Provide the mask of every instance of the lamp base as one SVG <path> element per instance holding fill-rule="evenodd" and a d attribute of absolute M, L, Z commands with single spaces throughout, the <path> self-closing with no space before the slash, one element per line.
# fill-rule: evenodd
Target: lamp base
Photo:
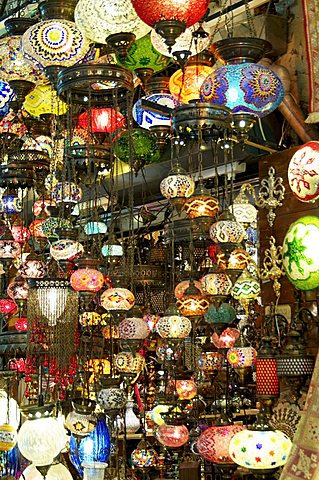
<path fill-rule="evenodd" d="M 177 20 L 159 20 L 155 25 L 155 31 L 165 39 L 165 43 L 167 44 L 169 51 L 171 51 L 172 47 L 175 43 L 176 39 L 185 31 L 186 25 L 185 23 Z"/>

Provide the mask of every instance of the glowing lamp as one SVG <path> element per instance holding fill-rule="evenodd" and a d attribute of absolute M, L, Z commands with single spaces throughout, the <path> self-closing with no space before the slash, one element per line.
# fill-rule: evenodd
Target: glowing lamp
<path fill-rule="evenodd" d="M 134 355 L 130 352 L 121 352 L 115 356 L 115 360 L 114 364 L 117 371 L 124 373 L 133 373 L 137 374 L 143 370 L 145 366 L 145 358 L 141 354 L 137 353 Z"/>
<path fill-rule="evenodd" d="M 56 203 L 51 200 L 47 199 L 42 199 L 34 202 L 32 206 L 32 211 L 35 216 L 41 215 L 39 214 L 44 211 L 48 216 L 49 214 L 49 210 L 47 210 L 47 207 L 54 206 L 56 206 Z"/>
<path fill-rule="evenodd" d="M 31 407 L 23 407 L 22 412 L 27 416 L 27 420 L 22 425 L 18 433 L 18 447 L 22 455 L 37 466 L 46 466 L 51 464 L 65 446 L 66 442 L 66 433 L 64 429 L 56 419 L 52 417 L 53 406 L 49 405 L 42 407 L 33 406 Z"/>
<path fill-rule="evenodd" d="M 232 288 L 231 295 L 244 307 L 247 313 L 249 303 L 253 302 L 260 294 L 260 284 L 258 280 L 249 273 L 246 268 L 239 277 L 234 284 Z"/>
<path fill-rule="evenodd" d="M 7 288 L 7 292 L 8 296 L 14 300 L 24 300 L 28 298 L 29 287 L 28 282 L 24 279 L 20 277 L 16 277 L 12 282 L 10 282 Z"/>
<path fill-rule="evenodd" d="M 84 226 L 84 230 L 87 236 L 88 235 L 92 235 L 105 234 L 107 231 L 107 227 L 105 223 L 103 222 L 87 222 Z"/>
<path fill-rule="evenodd" d="M 27 242 L 30 237 L 31 233 L 28 228 L 22 225 L 17 224 L 13 224 L 11 228 L 11 232 L 14 240 L 19 243 L 23 243 Z"/>
<path fill-rule="evenodd" d="M 95 429 L 97 422 L 95 415 L 94 417 L 95 402 L 91 401 L 88 399 L 76 399 L 72 401 L 73 410 L 67 415 L 65 422 L 65 427 L 73 434 L 81 437 L 89 434 Z"/>
<path fill-rule="evenodd" d="M 38 84 L 26 97 L 23 106 L 26 111 L 31 115 L 35 117 L 40 117 L 40 115 L 45 115 L 49 114 L 58 116 L 67 113 L 67 104 L 59 98 L 54 88 L 49 84 Z M 57 151 L 58 141 L 54 148 L 52 140 L 48 142 L 47 137 L 43 136 L 37 137 L 37 145 L 35 149 L 45 151 L 52 158 L 53 150 Z M 28 143 L 24 144 L 25 149 Z M 29 148 L 34 148 L 30 146 L 31 142 L 29 144 Z"/>
<path fill-rule="evenodd" d="M 7 423 L 5 424 L 0 425 L 0 451 L 3 452 L 7 452 L 12 449 L 16 445 L 17 439 L 17 433 L 15 428 L 11 425 Z"/>
<path fill-rule="evenodd" d="M 269 426 L 267 430 L 242 430 L 234 435 L 230 442 L 229 447 L 230 458 L 237 464 L 254 472 L 273 471 L 286 463 L 292 444 L 288 436 L 279 430 L 271 430 Z"/>
<path fill-rule="evenodd" d="M 80 324 L 84 327 L 93 326 L 99 325 L 101 321 L 101 316 L 99 313 L 92 311 L 86 311 L 79 316 L 79 320 Z"/>
<path fill-rule="evenodd" d="M 226 273 L 220 272 L 216 272 L 214 273 L 209 273 L 203 276 L 200 281 L 203 288 L 207 295 L 218 296 L 227 296 L 231 292 L 232 284 L 230 277 Z"/>
<path fill-rule="evenodd" d="M 176 419 L 176 424 L 166 424 L 160 425 L 156 431 L 155 435 L 157 440 L 163 445 L 167 447 L 173 448 L 177 448 L 183 445 L 188 442 L 189 436 L 189 432 L 186 426 L 182 424 Z"/>
<path fill-rule="evenodd" d="M 213 70 L 211 66 L 193 62 L 188 61 L 186 65 L 183 70 L 181 69 L 177 70 L 170 78 L 169 85 L 170 92 L 176 99 L 182 103 L 187 103 L 191 101 L 199 98 L 200 94 L 200 89 L 203 83 L 206 78 Z"/>
<path fill-rule="evenodd" d="M 57 65 L 67 67 L 77 64 L 89 53 L 90 47 L 90 40 L 84 37 L 81 32 L 74 23 L 66 20 L 47 20 L 37 23 L 32 26 L 23 34 L 21 42 L 22 50 L 24 57 L 39 68 L 49 67 L 47 66 Z"/>
<path fill-rule="evenodd" d="M 222 250 L 219 250 L 217 254 L 217 265 L 218 269 L 223 270 L 227 270 L 229 273 L 239 271 L 245 270 L 248 266 L 250 262 L 250 255 L 245 249 L 241 248 L 233 248 L 227 256 L 225 254 Z"/>
<path fill-rule="evenodd" d="M 194 380 L 191 376 L 189 376 L 183 375 L 185 376 L 181 376 L 181 378 L 177 378 L 175 382 L 175 387 L 177 395 L 179 400 L 190 400 L 194 398 L 197 394 L 197 388 L 196 384 Z"/>
<path fill-rule="evenodd" d="M 203 375 L 209 376 L 212 374 L 216 374 L 217 372 L 220 368 L 222 364 L 223 357 L 222 354 L 217 351 L 204 351 L 206 352 L 202 352 L 202 353 L 198 359 L 198 368 L 205 374 Z"/>
<path fill-rule="evenodd" d="M 69 239 L 61 239 L 52 243 L 50 247 L 50 254 L 56 261 L 63 260 L 72 260 L 76 258 L 81 255 L 84 251 L 83 245 L 75 240 Z"/>
<path fill-rule="evenodd" d="M 187 199 L 184 203 L 183 208 L 188 217 L 192 219 L 197 218 L 205 217 L 209 217 L 214 218 L 218 212 L 219 207 L 218 200 L 210 195 L 208 189 L 201 185 L 197 186 L 192 196 Z"/>
<path fill-rule="evenodd" d="M 72 480 L 72 476 L 68 469 L 62 464 L 58 462 L 58 464 L 51 465 L 46 475 L 46 480 Z M 42 475 L 35 465 L 31 464 L 22 472 L 22 478 L 24 477 L 25 480 L 42 480 L 43 476 Z"/>
<path fill-rule="evenodd" d="M 181 298 L 177 299 L 176 304 L 182 315 L 186 317 L 199 316 L 203 316 L 209 308 L 210 303 L 206 296 L 199 291 L 195 286 L 195 285 L 191 283 L 190 287 L 187 289 Z"/>
<path fill-rule="evenodd" d="M 240 425 L 224 424 L 226 425 L 218 425 L 207 428 L 199 437 L 197 443 L 197 448 L 200 455 L 207 461 L 217 464 L 226 464 L 233 463 L 233 459 L 230 457 L 229 450 L 229 445 L 231 440 L 235 434 L 245 429 L 245 427 Z"/>
<path fill-rule="evenodd" d="M 171 120 L 168 114 L 153 112 L 149 109 L 141 104 L 143 100 L 144 100 L 163 106 L 173 109 L 180 105 L 180 103 L 173 96 L 168 93 L 153 93 L 143 97 L 136 102 L 133 106 L 133 110 L 132 111 L 134 120 L 137 122 L 140 127 L 149 130 L 153 126 L 165 126 L 170 128 L 171 124 Z"/>
<path fill-rule="evenodd" d="M 216 244 L 220 244 L 233 243 L 237 244 L 241 243 L 245 235 L 245 231 L 242 225 L 234 220 L 231 215 L 225 212 L 221 215 L 221 219 L 212 225 L 210 229 L 210 237 Z"/>
<path fill-rule="evenodd" d="M 305 216 L 300 218 L 290 225 L 283 242 L 283 249 L 282 253 L 283 259 L 283 266 L 288 279 L 295 287 L 301 290 L 313 290 L 319 286 L 319 256 L 317 247 L 319 239 L 319 219 L 315 216 Z"/>
<path fill-rule="evenodd" d="M 27 317 L 20 317 L 15 319 L 15 329 L 18 331 L 26 331 L 28 327 Z"/>
<path fill-rule="evenodd" d="M 293 194 L 299 201 L 313 203 L 319 198 L 319 142 L 315 141 L 311 141 L 306 143 L 297 150 L 291 159 L 288 168 L 288 177 L 289 185 Z"/>
<path fill-rule="evenodd" d="M 145 440 L 141 440 L 133 451 L 131 455 L 132 464 L 136 467 L 141 469 L 153 467 L 157 465 L 158 461 L 158 456 L 156 450 L 152 448 L 150 444 Z"/>
<path fill-rule="evenodd" d="M 11 232 L 10 231 L 10 235 L 3 235 L 5 236 L 0 239 L 0 259 L 12 259 L 17 258 L 20 256 L 21 252 L 21 244 L 13 239 Z"/>
<path fill-rule="evenodd" d="M 251 367 L 255 361 L 256 357 L 256 352 L 254 348 L 250 346 L 236 346 L 236 342 L 233 347 L 228 350 L 227 355 L 227 359 L 231 366 L 236 367 Z"/>
<path fill-rule="evenodd" d="M 44 278 L 47 273 L 47 266 L 45 262 L 35 255 L 30 254 L 26 259 L 21 265 L 19 269 L 19 274 L 20 274 L 22 278 Z"/>
<path fill-rule="evenodd" d="M 37 239 L 42 239 L 46 238 L 46 236 L 43 231 L 42 229 L 42 225 L 45 219 L 46 218 L 38 218 L 34 220 L 30 223 L 29 230 L 32 236 Z"/>
<path fill-rule="evenodd" d="M 123 288 L 109 288 L 102 293 L 101 298 L 101 303 L 104 309 L 110 311 L 125 311 L 130 310 L 134 306 L 135 302 L 135 298 L 132 292 L 127 289 Z"/>
<path fill-rule="evenodd" d="M 8 423 L 16 430 L 18 429 L 20 422 L 20 410 L 18 405 L 15 399 L 11 397 L 8 398 L 8 393 L 4 390 L 0 390 L 0 425 Z"/>
<path fill-rule="evenodd" d="M 81 201 L 82 197 L 82 190 L 80 186 L 74 183 L 70 182 L 57 182 L 52 188 L 51 194 L 53 199 L 57 204 L 62 202 L 67 203 L 77 203 Z"/>
<path fill-rule="evenodd" d="M 162 180 L 160 184 L 160 189 L 161 193 L 164 197 L 169 199 L 182 198 L 186 198 L 190 197 L 193 193 L 195 188 L 195 184 L 193 179 L 188 175 L 184 169 L 177 164 L 172 169 L 167 177 Z"/>
<path fill-rule="evenodd" d="M 219 335 L 218 336 L 217 332 L 213 332 L 212 339 L 212 341 L 216 348 L 224 348 L 228 349 L 232 347 L 237 339 L 239 338 L 240 333 L 238 329 L 228 327 Z"/>
<path fill-rule="evenodd" d="M 99 375 L 99 382 L 102 387 L 97 394 L 97 401 L 99 405 L 102 409 L 109 410 L 119 410 L 125 406 L 127 401 L 127 397 L 125 392 L 120 386 L 120 379 L 109 378 Z"/>
<path fill-rule="evenodd" d="M 135 317 L 128 317 L 121 321 L 118 326 L 119 332 L 119 336 L 121 339 L 134 340 L 143 339 L 147 338 L 150 333 L 149 327 L 143 318 Z"/>
<path fill-rule="evenodd" d="M 276 368 L 276 355 L 275 350 L 272 346 L 272 339 L 269 337 L 264 337 L 262 340 L 262 346 L 257 353 L 256 364 L 256 394 L 259 396 L 279 396 L 279 379 L 277 375 Z"/>
<path fill-rule="evenodd" d="M 91 268 L 80 268 L 74 272 L 73 272 L 70 278 L 70 283 L 73 289 L 77 291 L 82 291 L 95 292 L 100 291 L 104 284 L 104 277 L 101 271 Z"/>
<path fill-rule="evenodd" d="M 224 323 L 231 323 L 235 321 L 236 317 L 236 312 L 234 308 L 230 304 L 226 303 L 222 303 L 217 307 L 211 304 L 208 310 L 205 314 L 204 317 L 207 323 L 213 324 Z"/>
<path fill-rule="evenodd" d="M 6 315 L 12 315 L 17 312 L 18 308 L 16 304 L 12 299 L 8 298 L 4 298 L 0 299 L 0 313 Z"/>
<path fill-rule="evenodd" d="M 121 58 L 117 55 L 117 60 L 119 64 L 132 71 L 136 71 L 138 69 L 143 69 L 148 68 L 153 70 L 153 73 L 155 73 L 165 69 L 168 65 L 170 63 L 170 59 L 166 56 L 162 55 L 159 51 L 155 49 L 152 43 L 150 35 L 146 35 L 141 38 L 136 39 L 132 45 L 129 49 L 127 54 L 125 58 Z"/>
<path fill-rule="evenodd" d="M 18 195 L 3 195 L 0 199 L 0 213 L 13 214 L 21 213 L 23 208 L 23 205 L 21 200 Z"/>
<path fill-rule="evenodd" d="M 188 281 L 182 281 L 175 287 L 174 294 L 176 298 L 177 299 L 181 298 L 189 287 L 190 286 L 190 282 Z M 204 293 L 202 286 L 200 282 L 195 280 L 194 283 L 195 286 L 203 295 Z"/>
<path fill-rule="evenodd" d="M 179 338 L 181 339 L 186 337 L 190 334 L 192 326 L 191 321 L 186 317 L 179 315 L 170 315 L 164 316 L 159 318 L 156 325 L 156 330 L 159 335 L 163 338 Z"/>
<path fill-rule="evenodd" d="M 77 126 L 90 132 L 95 133 L 113 133 L 121 128 L 125 125 L 126 120 L 124 116 L 113 108 L 109 107 L 102 108 L 98 108 L 94 107 L 89 110 L 84 112 L 79 115 L 78 120 L 78 124 Z"/>

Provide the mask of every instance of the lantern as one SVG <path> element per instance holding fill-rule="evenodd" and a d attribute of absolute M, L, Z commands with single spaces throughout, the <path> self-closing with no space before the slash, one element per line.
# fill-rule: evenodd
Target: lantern
<path fill-rule="evenodd" d="M 77 259 L 76 264 L 79 268 L 73 272 L 70 278 L 70 283 L 73 289 L 77 291 L 92 292 L 98 292 L 103 287 L 104 283 L 104 274 L 95 268 L 99 265 L 99 260 L 86 255 L 81 257 L 80 259 Z"/>
<path fill-rule="evenodd" d="M 121 321 L 118 326 L 120 339 L 132 340 L 145 339 L 151 333 L 146 322 L 145 322 L 143 318 L 134 317 L 130 317 Z"/>
<path fill-rule="evenodd" d="M 81 437 L 90 434 L 95 428 L 97 424 L 96 416 L 94 416 L 95 402 L 91 401 L 87 399 L 76 399 L 72 401 L 73 411 L 68 414 L 65 421 L 65 425 L 68 430 L 73 434 Z"/>
<path fill-rule="evenodd" d="M 67 105 L 58 97 L 57 93 L 50 84 L 39 84 L 26 96 L 23 106 L 26 111 L 31 115 L 35 117 L 40 117 L 40 115 L 45 115 L 49 114 L 58 116 L 67 113 Z M 36 150 L 41 150 L 47 152 L 51 158 L 53 151 L 52 145 L 53 141 L 49 142 L 42 136 L 42 140 L 41 138 L 37 140 L 37 146 Z M 24 148 L 28 147 L 24 144 Z M 53 150 L 57 150 L 56 146 Z M 30 144 L 29 148 L 32 148 Z"/>
<path fill-rule="evenodd" d="M 105 234 L 107 231 L 107 227 L 105 223 L 103 222 L 89 222 L 84 225 L 84 230 L 87 236 L 88 235 L 94 235 Z"/>
<path fill-rule="evenodd" d="M 28 327 L 27 317 L 20 317 L 15 319 L 15 329 L 18 331 L 26 331 Z"/>
<path fill-rule="evenodd" d="M 288 177 L 289 185 L 295 197 L 301 201 L 311 203 L 317 200 L 319 196 L 319 142 L 315 141 L 311 141 L 306 143 L 297 150 L 291 159 L 288 168 Z"/>
<path fill-rule="evenodd" d="M 133 167 L 136 172 L 145 165 L 158 162 L 160 159 L 160 154 L 156 144 L 155 138 L 148 131 L 138 128 L 128 132 L 124 132 L 114 144 L 114 153 L 122 162 L 130 163 L 130 157 L 132 154 Z"/>
<path fill-rule="evenodd" d="M 0 390 L 0 425 L 8 423 L 16 430 L 18 429 L 20 422 L 20 410 L 18 405 L 15 399 L 11 397 L 8 398 L 7 392 L 3 390 Z"/>
<path fill-rule="evenodd" d="M 5 117 L 9 112 L 10 108 L 9 106 L 9 102 L 13 100 L 14 96 L 14 92 L 9 85 L 9 84 L 1 80 L 0 83 L 0 115 Z"/>
<path fill-rule="evenodd" d="M 150 468 L 156 466 L 158 462 L 158 457 L 157 453 L 146 440 L 141 440 L 133 451 L 131 455 L 132 464 L 136 467 L 142 469 L 146 468 Z"/>
<path fill-rule="evenodd" d="M 171 60 L 166 56 L 163 55 L 153 46 L 150 35 L 146 35 L 134 41 L 132 45 L 129 49 L 127 54 L 125 58 L 122 58 L 117 55 L 117 59 L 118 63 L 129 70 L 134 71 L 138 73 L 138 69 L 146 69 L 144 68 L 152 69 L 154 74 L 162 70 L 166 69 L 169 64 Z"/>
<path fill-rule="evenodd" d="M 222 354 L 217 351 L 203 351 L 198 359 L 198 368 L 203 372 L 205 376 L 215 375 L 220 368 L 222 364 L 223 357 Z"/>
<path fill-rule="evenodd" d="M 56 261 L 63 260 L 72 260 L 76 258 L 81 255 L 84 251 L 83 245 L 75 240 L 69 239 L 61 239 L 52 243 L 50 247 L 50 254 Z"/>
<path fill-rule="evenodd" d="M 125 392 L 120 386 L 120 380 L 115 378 L 111 378 L 101 375 L 99 377 L 99 382 L 102 388 L 98 391 L 97 396 L 97 401 L 100 407 L 105 410 L 120 410 L 125 406 L 127 401 L 127 397 Z"/>
<path fill-rule="evenodd" d="M 240 368 L 251 367 L 254 362 L 256 358 L 256 352 L 254 348 L 250 346 L 236 346 L 236 341 L 234 346 L 229 349 L 227 353 L 227 359 L 230 364 L 234 367 Z"/>
<path fill-rule="evenodd" d="M 240 271 L 245 270 L 248 266 L 250 262 L 250 255 L 245 249 L 241 248 L 233 248 L 226 257 L 224 252 L 220 250 L 217 254 L 217 268 L 221 270 L 227 270 L 229 273 L 236 272 L 240 273 Z"/>
<path fill-rule="evenodd" d="M 133 106 L 133 110 L 132 111 L 134 120 L 137 122 L 140 127 L 148 130 L 152 127 L 159 126 L 166 127 L 170 128 L 171 124 L 171 120 L 168 114 L 153 112 L 146 107 L 142 106 L 142 100 L 144 100 L 163 106 L 173 109 L 180 105 L 180 103 L 173 96 L 168 93 L 153 93 L 143 97 L 136 102 Z"/>
<path fill-rule="evenodd" d="M 176 304 L 182 315 L 187 317 L 198 316 L 203 316 L 209 308 L 209 302 L 205 295 L 201 293 L 199 289 L 196 288 L 193 282 L 191 282 L 190 286 L 185 292 L 182 297 L 177 300 Z"/>
<path fill-rule="evenodd" d="M 89 38 L 99 43 L 105 43 L 106 39 L 109 35 L 123 32 L 128 33 L 134 33 L 137 39 L 143 37 L 150 31 L 149 26 L 142 22 L 135 12 L 130 1 L 128 0 L 123 1 L 117 0 L 110 2 L 109 1 L 102 4 L 97 4 L 92 0 L 80 0 L 77 4 L 74 15 L 77 26 Z"/>
<path fill-rule="evenodd" d="M 240 334 L 239 330 L 232 328 L 228 327 L 219 335 L 218 336 L 217 332 L 213 332 L 211 339 L 216 348 L 224 348 L 228 349 L 232 347 L 239 336 Z"/>
<path fill-rule="evenodd" d="M 48 209 L 47 211 L 47 207 L 53 206 L 54 208 L 56 205 L 56 203 L 51 200 L 47 199 L 39 200 L 38 200 L 33 203 L 32 210 L 33 214 L 36 216 L 40 215 L 43 210 L 48 216 L 50 213 Z"/>
<path fill-rule="evenodd" d="M 197 388 L 196 384 L 194 380 L 191 376 L 184 374 L 186 375 L 182 375 L 175 380 L 175 387 L 177 395 L 179 400 L 190 400 L 194 398 L 197 394 Z"/>
<path fill-rule="evenodd" d="M 23 208 L 23 205 L 21 200 L 18 195 L 3 195 L 0 199 L 0 213 L 13 214 L 21 213 Z"/>
<path fill-rule="evenodd" d="M 42 223 L 41 224 L 41 230 L 43 234 L 44 235 L 48 238 L 58 238 L 58 234 L 57 234 L 56 230 L 71 228 L 71 222 L 67 219 L 62 218 L 57 216 L 51 216 L 48 218 L 44 219 Z"/>
<path fill-rule="evenodd" d="M 300 218 L 291 224 L 284 238 L 282 255 L 283 261 L 283 266 L 288 279 L 294 286 L 301 290 L 313 290 L 319 286 L 319 256 L 317 248 L 319 240 L 319 219 L 315 216 L 305 216 Z"/>
<path fill-rule="evenodd" d="M 27 227 L 14 223 L 11 228 L 11 232 L 14 240 L 19 243 L 23 243 L 27 242 L 30 237 L 31 233 Z"/>
<path fill-rule="evenodd" d="M 201 278 L 201 283 L 203 288 L 207 295 L 218 296 L 227 296 L 230 292 L 232 287 L 232 283 L 230 277 L 225 273 L 221 273 L 218 272 L 214 273 L 210 273 Z"/>
<path fill-rule="evenodd" d="M 99 325 L 101 321 L 101 316 L 99 313 L 92 311 L 86 311 L 79 316 L 79 322 L 83 327 L 94 326 Z"/>
<path fill-rule="evenodd" d="M 262 346 L 257 353 L 256 364 L 256 392 L 257 396 L 266 396 L 266 397 L 279 395 L 279 379 L 276 372 L 276 360 L 275 351 L 272 345 L 272 339 L 269 337 L 264 337 L 262 340 Z"/>
<path fill-rule="evenodd" d="M 53 411 L 53 406 L 48 405 L 43 407 L 31 406 L 33 407 L 23 407 L 22 411 L 27 417 L 27 421 L 22 424 L 18 433 L 18 447 L 22 455 L 37 466 L 44 466 L 51 465 L 55 457 L 57 457 L 66 444 L 66 432 L 56 419 L 51 416 Z"/>
<path fill-rule="evenodd" d="M 239 425 L 226 424 L 222 425 L 218 425 L 207 428 L 199 437 L 197 443 L 197 448 L 199 453 L 204 459 L 216 464 L 225 464 L 234 463 L 229 453 L 229 445 L 231 440 L 235 434 L 245 429 L 246 427 Z"/>
<path fill-rule="evenodd" d="M 104 309 L 110 311 L 125 311 L 130 310 L 134 306 L 135 302 L 135 298 L 132 292 L 127 289 L 123 288 L 109 288 L 102 293 L 101 298 L 101 303 Z"/>
<path fill-rule="evenodd" d="M 77 126 L 86 130 L 93 133 L 113 133 L 121 128 L 125 125 L 126 120 L 124 116 L 113 108 L 109 107 L 101 108 L 94 107 L 87 111 L 81 113 L 78 118 L 78 124 Z"/>
<path fill-rule="evenodd" d="M 23 55 L 28 60 L 39 68 L 43 68 L 49 66 L 56 65 L 68 67 L 78 63 L 89 53 L 90 47 L 90 40 L 84 37 L 81 32 L 74 23 L 67 20 L 47 20 L 37 23 L 32 26 L 23 34 L 21 42 Z"/>
<path fill-rule="evenodd" d="M 176 421 L 170 420 L 171 424 L 166 424 L 160 425 L 156 431 L 155 435 L 157 440 L 163 445 L 170 448 L 177 448 L 182 446 L 188 441 L 189 437 L 189 432 L 186 426 L 182 424 L 177 420 Z"/>
<path fill-rule="evenodd" d="M 19 269 L 19 273 L 22 278 L 42 278 L 46 276 L 47 272 L 47 266 L 45 262 L 40 259 L 37 255 L 31 253 L 21 265 Z"/>
<path fill-rule="evenodd" d="M 11 259 L 18 258 L 21 254 L 21 245 L 20 243 L 15 241 L 12 236 L 11 231 L 7 230 L 5 234 L 0 238 L 0 259 Z"/>
<path fill-rule="evenodd" d="M 235 221 L 231 214 L 227 212 L 222 212 L 224 213 L 220 216 L 220 220 L 213 224 L 210 229 L 210 236 L 213 241 L 217 244 L 221 244 L 232 243 L 237 244 L 241 243 L 244 238 L 245 234 L 245 230 L 241 224 Z"/>
<path fill-rule="evenodd" d="M 169 199 L 182 198 L 188 198 L 193 194 L 195 187 L 194 181 L 178 163 L 172 169 L 167 177 L 162 180 L 160 184 L 160 189 L 161 193 L 164 197 Z"/>
<path fill-rule="evenodd" d="M 52 188 L 51 194 L 53 199 L 57 204 L 62 202 L 67 203 L 77 203 L 81 201 L 82 197 L 82 190 L 80 186 L 74 183 L 70 182 L 57 182 Z"/>
<path fill-rule="evenodd" d="M 236 312 L 234 308 L 230 304 L 226 303 L 222 303 L 217 307 L 211 304 L 204 316 L 205 320 L 212 325 L 216 324 L 225 323 L 231 323 L 235 321 L 236 317 Z"/>
<path fill-rule="evenodd" d="M 8 298 L 4 298 L 0 299 L 0 313 L 6 315 L 12 315 L 17 312 L 18 308 L 16 304 L 12 299 Z"/>
<path fill-rule="evenodd" d="M 239 301 L 242 306 L 244 307 L 246 312 L 248 312 L 248 307 L 249 303 L 253 302 L 260 294 L 260 284 L 258 280 L 249 273 L 246 268 L 239 277 L 234 284 L 232 288 L 231 294 L 235 299 Z"/>
<path fill-rule="evenodd" d="M 192 196 L 187 199 L 184 203 L 183 208 L 186 213 L 188 217 L 192 219 L 205 217 L 214 218 L 218 212 L 219 207 L 218 200 L 210 195 L 209 191 L 200 183 L 196 188 Z"/>
<path fill-rule="evenodd" d="M 192 326 L 191 321 L 186 317 L 179 315 L 168 315 L 159 318 L 156 325 L 156 330 L 159 335 L 163 338 L 178 339 L 182 339 L 186 337 L 190 334 Z"/>
<path fill-rule="evenodd" d="M 5 424 L 0 425 L 0 451 L 3 452 L 7 452 L 12 449 L 16 445 L 17 439 L 17 433 L 15 428 L 11 425 L 7 423 Z"/>
<path fill-rule="evenodd" d="M 114 364 L 116 369 L 120 372 L 125 373 L 133 373 L 137 374 L 143 370 L 145 366 L 145 358 L 137 352 L 134 356 L 131 352 L 121 352 L 115 356 L 115 360 Z"/>
<path fill-rule="evenodd" d="M 10 282 L 7 288 L 7 292 L 8 296 L 14 300 L 24 300 L 28 298 L 28 294 L 29 288 L 28 282 L 24 279 L 20 277 L 16 277 L 12 282 Z"/>

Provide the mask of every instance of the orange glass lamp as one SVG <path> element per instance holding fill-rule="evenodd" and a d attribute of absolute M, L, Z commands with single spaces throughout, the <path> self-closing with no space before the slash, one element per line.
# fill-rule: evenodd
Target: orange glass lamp
<path fill-rule="evenodd" d="M 183 296 L 177 300 L 176 304 L 182 315 L 186 317 L 200 317 L 205 314 L 209 307 L 209 302 L 205 295 L 201 293 L 199 289 L 196 287 L 192 281 L 190 281 L 190 286 L 185 292 Z"/>
<path fill-rule="evenodd" d="M 193 377 L 187 373 L 177 376 L 175 383 L 175 386 L 176 392 L 178 396 L 178 400 L 183 401 L 187 400 L 185 401 L 192 400 L 197 394 L 197 387 Z"/>
<path fill-rule="evenodd" d="M 207 378 L 213 378 L 217 375 L 218 371 L 221 367 L 223 359 L 223 355 L 218 351 L 214 351 L 214 347 L 209 346 L 208 349 L 202 352 L 198 359 L 198 367 L 203 373 Z"/>
<path fill-rule="evenodd" d="M 219 204 L 217 198 L 211 196 L 209 191 L 203 184 L 200 180 L 192 196 L 187 199 L 184 204 L 183 208 L 188 217 L 191 219 L 206 217 L 210 218 L 214 218 L 218 212 Z"/>
<path fill-rule="evenodd" d="M 88 255 L 80 257 L 82 258 L 76 260 L 76 264 L 79 268 L 70 276 L 70 282 L 73 289 L 80 292 L 86 292 L 94 294 L 99 291 L 103 287 L 104 283 L 104 275 L 96 268 L 99 264 L 99 260 Z"/>
<path fill-rule="evenodd" d="M 182 103 L 187 103 L 193 100 L 198 100 L 200 97 L 200 90 L 203 83 L 206 78 L 214 69 L 211 65 L 210 59 L 203 55 L 199 54 L 189 58 L 184 68 L 178 70 L 170 77 L 169 84 L 170 93 L 179 101 Z"/>

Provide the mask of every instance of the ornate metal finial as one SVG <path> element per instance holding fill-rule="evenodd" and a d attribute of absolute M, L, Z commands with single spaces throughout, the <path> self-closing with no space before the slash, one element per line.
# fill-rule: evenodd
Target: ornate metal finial
<path fill-rule="evenodd" d="M 282 202 L 284 198 L 285 188 L 283 184 L 283 179 L 280 177 L 275 178 L 275 168 L 271 166 L 268 171 L 268 178 L 263 179 L 261 182 L 261 187 L 259 191 L 258 206 L 261 208 L 265 208 L 269 210 L 267 216 L 268 222 L 271 227 L 273 226 L 276 216 L 274 210 L 279 207 L 282 206 Z"/>
<path fill-rule="evenodd" d="M 273 289 L 277 298 L 277 302 L 279 300 L 281 287 L 279 280 L 284 274 L 282 263 L 282 245 L 276 246 L 276 239 L 271 235 L 269 242 L 270 247 L 264 251 L 264 255 L 263 266 L 260 270 L 260 275 L 259 275 L 262 280 L 267 280 L 269 279 L 273 281 Z"/>

